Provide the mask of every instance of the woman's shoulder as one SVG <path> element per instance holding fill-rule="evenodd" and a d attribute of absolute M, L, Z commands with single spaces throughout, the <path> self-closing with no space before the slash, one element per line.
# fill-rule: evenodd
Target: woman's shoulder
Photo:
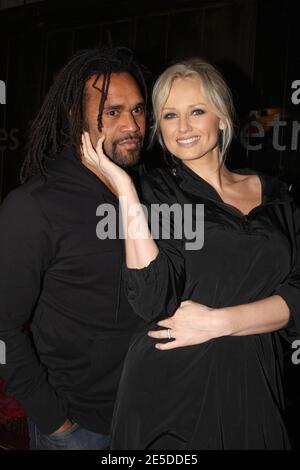
<path fill-rule="evenodd" d="M 250 168 L 241 168 L 232 170 L 234 174 L 238 174 L 241 178 L 246 177 L 249 185 L 256 187 L 261 183 L 262 187 L 265 197 L 272 199 L 283 199 L 288 201 L 292 201 L 292 197 L 290 191 L 292 186 L 285 181 L 278 175 L 271 174 L 261 170 Z"/>

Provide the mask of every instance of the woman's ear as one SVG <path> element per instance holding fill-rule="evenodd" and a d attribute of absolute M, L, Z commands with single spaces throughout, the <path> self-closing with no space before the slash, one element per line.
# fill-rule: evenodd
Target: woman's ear
<path fill-rule="evenodd" d="M 220 119 L 219 125 L 219 129 L 222 131 L 224 131 L 225 127 L 225 125 L 223 121 L 221 120 Z"/>

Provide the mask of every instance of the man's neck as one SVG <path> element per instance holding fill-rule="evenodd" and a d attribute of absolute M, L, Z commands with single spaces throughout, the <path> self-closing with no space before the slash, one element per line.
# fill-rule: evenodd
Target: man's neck
<path fill-rule="evenodd" d="M 81 163 L 96 175 L 105 185 L 111 192 L 115 195 L 115 194 L 106 177 L 99 172 L 95 167 L 88 162 L 86 161 L 81 161 Z"/>

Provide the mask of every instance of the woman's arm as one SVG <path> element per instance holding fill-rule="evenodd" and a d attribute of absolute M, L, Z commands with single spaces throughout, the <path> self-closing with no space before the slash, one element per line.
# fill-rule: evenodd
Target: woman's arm
<path fill-rule="evenodd" d="M 219 314 L 224 317 L 225 322 L 228 326 L 232 336 L 241 336 L 255 334 L 267 333 L 284 328 L 288 323 L 290 315 L 289 307 L 281 296 L 277 295 L 272 295 L 270 297 L 257 301 L 246 304 L 220 309 Z"/>
<path fill-rule="evenodd" d="M 141 269 L 146 267 L 157 257 L 159 250 L 157 245 L 151 235 L 146 218 L 139 200 L 138 194 L 132 181 L 131 181 L 130 185 L 123 187 L 123 189 L 119 196 L 119 202 L 122 215 L 123 227 L 125 238 L 126 266 L 131 269 Z"/>
<path fill-rule="evenodd" d="M 156 257 L 159 250 L 151 235 L 146 218 L 133 182 L 129 175 L 120 167 L 111 161 L 103 152 L 103 144 L 105 136 L 101 137 L 97 144 L 96 151 L 93 147 L 88 133 L 86 132 L 82 136 L 83 161 L 87 162 L 88 166 L 93 166 L 97 171 L 99 178 L 103 178 L 112 192 L 118 197 L 122 215 L 123 228 L 125 241 L 126 257 L 126 263 L 129 268 L 141 269 L 149 265 Z"/>
<path fill-rule="evenodd" d="M 285 327 L 289 321 L 290 315 L 289 307 L 283 298 L 279 295 L 273 295 L 264 299 L 246 304 L 217 309 L 213 309 L 193 301 L 186 301 L 182 303 L 173 316 L 157 323 L 158 325 L 171 330 L 170 335 L 174 340 L 167 343 L 157 343 L 155 346 L 159 349 L 164 350 L 204 343 L 212 339 L 224 336 L 241 336 L 266 333 L 279 330 Z M 154 338 L 160 339 L 164 339 L 168 338 L 167 329 L 156 331 L 149 331 L 148 335 Z"/>
<path fill-rule="evenodd" d="M 126 255 L 126 267 L 123 271 L 123 281 L 128 299 L 134 311 L 146 321 L 158 320 L 174 313 L 179 306 L 185 283 L 185 276 L 184 259 L 179 246 L 182 242 L 174 239 L 159 241 L 159 248 L 153 239 L 134 184 L 129 175 L 121 168 L 110 160 L 103 152 L 104 137 L 99 139 L 96 150 L 92 146 L 89 136 L 86 132 L 82 139 L 83 161 L 94 168 L 97 175 L 118 198 L 122 216 Z M 144 184 L 143 196 L 145 196 L 145 189 L 147 185 L 147 200 L 149 205 L 154 203 L 159 206 L 161 197 L 165 198 L 169 197 L 162 187 L 162 183 L 155 180 L 153 184 L 148 182 Z M 153 185 L 157 186 L 159 195 L 154 195 Z"/>

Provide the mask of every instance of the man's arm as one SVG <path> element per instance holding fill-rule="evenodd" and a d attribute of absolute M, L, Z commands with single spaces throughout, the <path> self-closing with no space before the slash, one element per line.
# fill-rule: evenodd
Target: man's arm
<path fill-rule="evenodd" d="M 0 374 L 5 380 L 6 392 L 20 400 L 28 413 L 43 433 L 50 434 L 59 429 L 63 424 L 67 415 L 67 405 L 58 396 L 47 380 L 47 371 L 41 363 L 34 350 L 29 337 L 23 330 L 24 325 L 30 318 L 38 301 L 42 285 L 43 275 L 48 266 L 52 256 L 51 229 L 47 220 L 40 211 L 35 200 L 22 187 L 10 193 L 0 208 L 0 339 L 5 345 L 6 353 L 5 364 L 0 364 Z"/>

